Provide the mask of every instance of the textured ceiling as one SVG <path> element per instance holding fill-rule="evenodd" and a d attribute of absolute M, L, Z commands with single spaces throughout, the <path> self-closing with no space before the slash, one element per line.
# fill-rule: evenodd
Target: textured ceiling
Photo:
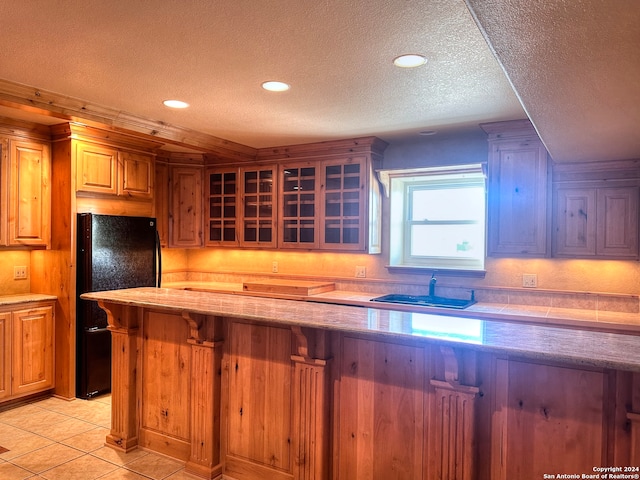
<path fill-rule="evenodd" d="M 157 0 L 153 1 L 111 0 L 31 0 L 0 3 L 0 17 L 6 20 L 0 35 L 0 79 L 79 99 L 127 113 L 184 127 L 253 147 L 261 147 L 371 135 L 389 138 L 426 131 L 476 126 L 481 122 L 525 118 L 522 108 L 463 0 L 257 0 Z M 400 69 L 392 65 L 393 57 L 410 51 L 425 54 L 429 63 L 416 70 Z M 291 91 L 278 94 L 262 91 L 261 82 L 274 79 L 291 83 Z M 192 104 L 186 111 L 170 111 L 160 103 L 166 98 L 179 98 Z"/>
<path fill-rule="evenodd" d="M 528 115 L 555 161 L 590 161 L 640 158 L 640 2 L 636 0 L 555 0 L 533 1 L 493 0 L 467 0 L 486 36 L 514 87 Z"/>
<path fill-rule="evenodd" d="M 68 98 L 70 103 L 84 102 L 88 111 L 105 111 L 112 117 L 140 118 L 177 126 L 255 148 L 370 135 L 392 141 L 424 131 L 475 128 L 479 123 L 530 117 L 555 161 L 575 161 L 640 158 L 640 3 L 636 0 L 379 0 L 156 0 L 152 1 L 118 0 L 31 0 L 0 2 L 0 16 L 4 19 L 0 42 L 0 104 L 8 105 L 1 88 L 7 82 Z M 427 55 L 427 65 L 411 70 L 395 68 L 390 61 L 396 56 L 410 51 Z M 276 94 L 262 91 L 260 83 L 274 78 L 292 84 L 290 92 Z M 179 98 L 193 105 L 185 111 L 171 111 L 160 103 L 167 98 Z M 33 98 L 17 99 L 15 104 L 32 105 Z"/>

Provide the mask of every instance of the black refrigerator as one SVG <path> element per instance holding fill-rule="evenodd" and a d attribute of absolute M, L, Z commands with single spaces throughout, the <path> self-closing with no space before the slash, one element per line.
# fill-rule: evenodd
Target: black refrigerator
<path fill-rule="evenodd" d="M 107 327 L 106 313 L 98 307 L 97 302 L 80 299 L 81 293 L 137 287 L 149 287 L 160 286 L 161 269 L 160 264 L 160 249 L 155 218 L 101 215 L 82 213 L 77 215 L 77 270 L 76 329 L 76 396 L 85 399 L 111 391 L 111 334 Z"/>

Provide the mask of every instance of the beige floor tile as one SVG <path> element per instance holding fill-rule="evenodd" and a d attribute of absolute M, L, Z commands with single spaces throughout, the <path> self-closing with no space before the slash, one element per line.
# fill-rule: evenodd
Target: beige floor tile
<path fill-rule="evenodd" d="M 92 401 L 80 401 L 77 406 L 77 407 L 73 413 L 73 417 L 96 425 L 109 427 L 111 422 L 111 406 L 108 404 Z"/>
<path fill-rule="evenodd" d="M 106 436 L 110 430 L 102 427 L 96 427 L 95 425 L 91 425 L 92 429 L 67 438 L 60 442 L 66 445 L 75 448 L 84 452 L 92 452 L 103 447 L 105 443 Z"/>
<path fill-rule="evenodd" d="M 30 431 L 35 433 L 35 430 L 41 429 L 42 425 L 52 426 L 63 421 L 69 420 L 69 416 L 52 411 L 36 407 L 35 410 L 29 410 L 27 415 L 18 416 L 14 416 L 0 420 L 4 423 L 16 426 L 24 430 Z"/>
<path fill-rule="evenodd" d="M 67 420 L 50 425 L 44 423 L 39 425 L 30 427 L 30 431 L 59 442 L 77 434 L 78 434 L 92 430 L 96 428 L 95 424 L 88 423 L 81 420 L 67 417 Z"/>
<path fill-rule="evenodd" d="M 141 458 L 149 454 L 150 453 L 141 449 L 136 449 L 127 453 L 122 452 L 106 446 L 103 447 L 92 452 L 92 455 L 120 466 L 123 466 Z"/>
<path fill-rule="evenodd" d="M 190 474 L 183 470 L 180 470 L 174 474 L 167 477 L 163 480 L 195 480 L 200 479 L 202 478 L 191 474 Z"/>
<path fill-rule="evenodd" d="M 0 465 L 0 479 L 5 480 L 21 480 L 26 479 L 32 477 L 33 473 L 29 471 L 7 462 L 2 462 Z"/>
<path fill-rule="evenodd" d="M 0 433 L 0 438 L 2 438 L 2 446 L 8 449 L 8 451 L 0 454 L 0 459 L 7 460 L 11 460 L 15 458 L 48 446 L 55 443 L 50 439 L 15 428 L 12 435 L 7 434 L 8 430 L 6 425 L 3 431 L 6 433 Z"/>
<path fill-rule="evenodd" d="M 183 468 L 183 463 L 176 460 L 173 460 L 150 452 L 149 454 L 139 459 L 127 464 L 126 468 L 151 478 L 159 480 L 177 472 Z"/>
<path fill-rule="evenodd" d="M 6 410 L 0 411 L 0 422 L 2 423 L 13 424 L 29 416 L 30 414 L 35 413 L 42 411 L 43 410 L 34 405 L 30 404 Z"/>
<path fill-rule="evenodd" d="M 149 480 L 148 477 L 143 476 L 139 474 L 124 468 L 119 468 L 99 479 L 101 480 Z"/>
<path fill-rule="evenodd" d="M 84 453 L 75 449 L 59 444 L 55 443 L 46 447 L 31 452 L 11 460 L 12 463 L 20 467 L 35 473 L 40 473 L 67 462 L 80 456 Z"/>
<path fill-rule="evenodd" d="M 118 466 L 95 457 L 88 455 L 84 455 L 59 466 L 46 471 L 40 475 L 49 480 L 94 480 L 100 478 L 109 473 L 119 468 Z"/>

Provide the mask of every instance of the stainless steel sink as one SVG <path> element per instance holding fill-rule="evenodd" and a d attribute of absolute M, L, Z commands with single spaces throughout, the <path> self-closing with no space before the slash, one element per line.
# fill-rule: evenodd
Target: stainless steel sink
<path fill-rule="evenodd" d="M 444 297 L 424 295 L 424 296 L 409 295 L 403 294 L 389 294 L 383 296 L 377 297 L 370 300 L 374 302 L 380 302 L 401 304 L 423 306 L 439 307 L 457 309 L 464 309 L 476 303 L 473 293 L 471 300 L 457 299 Z"/>

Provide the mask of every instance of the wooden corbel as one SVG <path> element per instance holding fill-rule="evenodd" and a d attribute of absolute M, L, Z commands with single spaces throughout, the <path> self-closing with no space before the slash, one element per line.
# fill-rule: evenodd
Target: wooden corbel
<path fill-rule="evenodd" d="M 193 312 L 183 311 L 182 313 L 182 317 L 187 323 L 190 329 L 190 334 L 189 341 L 199 344 L 203 344 L 206 339 L 202 338 L 201 329 L 204 324 L 205 320 L 205 315 L 192 313 Z"/>

